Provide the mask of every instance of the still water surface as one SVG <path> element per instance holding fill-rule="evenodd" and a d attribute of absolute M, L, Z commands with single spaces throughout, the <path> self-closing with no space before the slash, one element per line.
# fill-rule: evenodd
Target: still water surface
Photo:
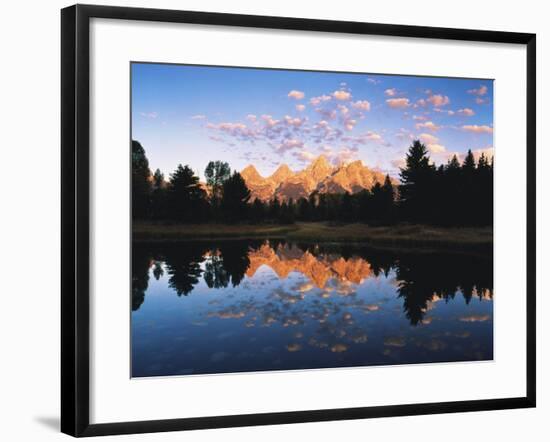
<path fill-rule="evenodd" d="M 493 257 L 487 253 L 429 253 L 417 254 L 375 251 L 364 247 L 257 241 L 230 241 L 226 242 L 186 242 L 178 244 L 135 244 L 133 249 L 132 280 L 132 376 L 137 377 L 340 367 L 479 360 L 491 360 L 493 356 Z"/>

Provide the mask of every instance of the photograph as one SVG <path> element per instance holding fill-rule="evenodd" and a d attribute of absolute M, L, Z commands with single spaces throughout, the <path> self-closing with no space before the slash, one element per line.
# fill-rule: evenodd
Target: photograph
<path fill-rule="evenodd" d="M 335 72 L 134 62 L 130 64 L 131 110 L 131 303 L 131 378 L 147 377 L 443 363 L 493 360 L 493 175 L 495 164 L 493 142 L 493 80 L 351 72 Z"/>

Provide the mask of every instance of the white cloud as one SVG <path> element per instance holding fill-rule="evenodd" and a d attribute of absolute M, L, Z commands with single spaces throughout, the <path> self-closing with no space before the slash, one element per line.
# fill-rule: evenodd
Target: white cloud
<path fill-rule="evenodd" d="M 392 97 L 393 97 L 397 94 L 397 90 L 394 88 L 389 88 L 384 91 L 384 92 L 387 96 Z"/>
<path fill-rule="evenodd" d="M 196 120 L 201 120 L 206 119 L 206 116 L 201 114 L 196 114 L 198 115 L 193 115 L 191 118 L 191 119 Z"/>

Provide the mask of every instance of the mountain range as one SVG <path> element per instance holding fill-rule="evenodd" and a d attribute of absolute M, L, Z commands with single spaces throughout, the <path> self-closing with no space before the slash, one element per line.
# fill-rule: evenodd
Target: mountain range
<path fill-rule="evenodd" d="M 305 168 L 299 171 L 293 171 L 285 164 L 280 165 L 270 177 L 262 177 L 253 165 L 248 165 L 240 173 L 251 192 L 250 202 L 258 199 L 265 201 L 272 200 L 275 196 L 282 201 L 286 201 L 291 198 L 295 200 L 303 197 L 307 198 L 314 191 L 321 193 L 355 193 L 365 189 L 370 189 L 377 183 L 384 184 L 385 175 L 364 165 L 361 160 L 333 166 L 324 155 L 320 155 Z"/>

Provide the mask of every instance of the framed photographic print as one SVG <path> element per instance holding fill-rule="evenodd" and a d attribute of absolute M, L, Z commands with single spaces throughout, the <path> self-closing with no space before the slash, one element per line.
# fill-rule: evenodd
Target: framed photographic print
<path fill-rule="evenodd" d="M 62 431 L 73 437 L 531 407 L 535 406 L 535 35 L 531 34 L 196 12 L 79 5 L 62 9 Z"/>

